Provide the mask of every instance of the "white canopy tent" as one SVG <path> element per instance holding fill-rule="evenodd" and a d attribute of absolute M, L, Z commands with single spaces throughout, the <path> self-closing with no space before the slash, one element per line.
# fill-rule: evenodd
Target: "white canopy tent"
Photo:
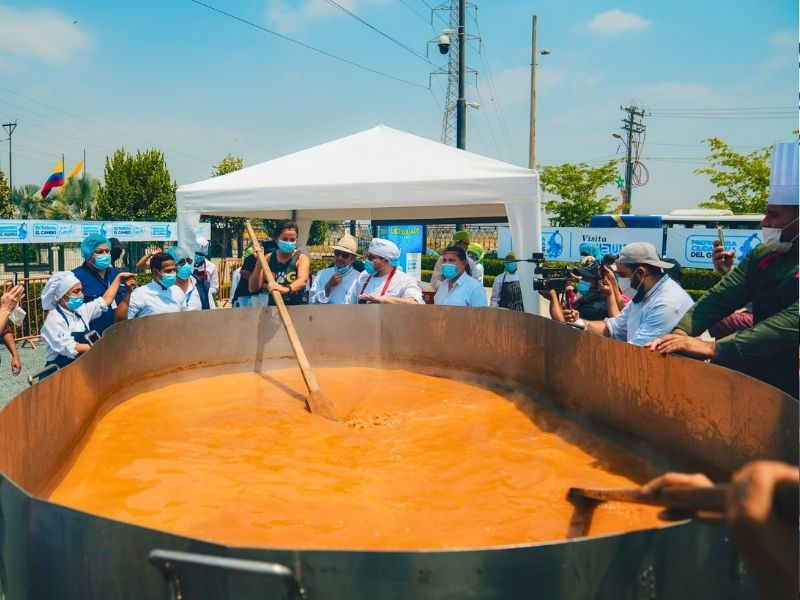
<path fill-rule="evenodd" d="M 312 220 L 358 219 L 363 220 L 455 219 L 508 217 L 514 246 L 519 258 L 541 251 L 540 197 L 538 175 L 533 171 L 464 151 L 380 125 L 374 128 L 218 177 L 179 187 L 177 191 L 177 217 L 179 244 L 192 248 L 201 215 L 271 218 L 295 218 L 300 228 L 299 240 L 306 241 Z M 538 312 L 538 296 L 532 291 L 532 264 L 520 263 L 520 275 L 526 312 Z"/>

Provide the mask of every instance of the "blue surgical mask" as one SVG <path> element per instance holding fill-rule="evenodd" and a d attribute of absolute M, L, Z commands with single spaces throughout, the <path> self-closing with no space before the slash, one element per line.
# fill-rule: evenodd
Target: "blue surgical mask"
<path fill-rule="evenodd" d="M 352 269 L 352 267 L 353 266 L 349 265 L 341 268 L 335 268 L 335 272 L 342 276 L 346 276 Z"/>
<path fill-rule="evenodd" d="M 111 257 L 107 253 L 102 255 L 95 255 L 94 260 L 94 265 L 97 270 L 102 271 L 107 269 L 110 265 L 112 261 Z"/>
<path fill-rule="evenodd" d="M 195 258 L 194 263 L 197 267 L 198 266 L 202 265 L 205 260 L 204 256 L 199 254 L 195 254 Z"/>
<path fill-rule="evenodd" d="M 376 273 L 376 269 L 374 263 L 369 260 L 364 263 L 365 267 L 365 271 L 371 276 L 375 274 Z"/>
<path fill-rule="evenodd" d="M 70 296 L 67 301 L 67 307 L 73 312 L 77 310 L 84 304 L 84 300 L 83 296 Z"/>
<path fill-rule="evenodd" d="M 587 296 L 591 291 L 591 283 L 584 281 L 579 281 L 577 284 L 577 291 L 583 296 Z"/>
<path fill-rule="evenodd" d="M 165 273 L 161 275 L 161 280 L 160 282 L 163 287 L 168 288 L 175 285 L 177 277 L 176 273 Z"/>
<path fill-rule="evenodd" d="M 399 257 L 396 259 L 392 259 L 389 261 L 392 266 L 395 267 L 399 266 L 400 262 L 400 258 Z"/>
<path fill-rule="evenodd" d="M 504 266 L 505 271 L 511 274 L 516 273 L 519 266 L 515 263 L 505 263 Z"/>
<path fill-rule="evenodd" d="M 451 280 L 455 279 L 458 275 L 458 271 L 456 265 L 451 263 L 446 263 L 442 265 L 442 274 L 446 279 Z"/>
<path fill-rule="evenodd" d="M 177 268 L 177 274 L 180 279 L 187 280 L 192 274 L 193 270 L 193 266 L 190 264 L 184 264 Z"/>
<path fill-rule="evenodd" d="M 295 242 L 290 242 L 282 240 L 278 240 L 277 244 L 280 251 L 287 253 L 292 253 L 296 249 L 297 243 Z"/>

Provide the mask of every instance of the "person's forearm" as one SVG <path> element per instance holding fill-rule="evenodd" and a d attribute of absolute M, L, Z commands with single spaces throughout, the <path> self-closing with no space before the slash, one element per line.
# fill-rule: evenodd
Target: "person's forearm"
<path fill-rule="evenodd" d="M 261 290 L 263 278 L 260 264 L 257 264 L 254 269 L 252 273 L 248 278 L 248 288 L 251 294 L 257 293 Z"/>
<path fill-rule="evenodd" d="M 102 298 L 109 307 L 111 307 L 114 301 L 119 290 L 120 284 L 120 278 L 116 276 L 107 289 Z"/>
<path fill-rule="evenodd" d="M 617 316 L 621 312 L 614 294 L 607 295 L 607 305 L 608 317 L 612 318 Z"/>
<path fill-rule="evenodd" d="M 3 330 L 8 324 L 11 312 L 9 309 L 3 306 L 0 306 L 0 330 Z"/>
<path fill-rule="evenodd" d="M 384 297 L 384 303 L 391 304 L 407 304 L 416 305 L 420 303 L 414 298 L 412 297 Z"/>
<path fill-rule="evenodd" d="M 12 333 L 8 333 L 3 336 L 3 343 L 6 347 L 14 359 L 17 356 L 17 352 L 14 337 Z"/>
<path fill-rule="evenodd" d="M 127 320 L 128 314 L 129 305 L 130 297 L 130 293 L 127 293 L 120 302 L 115 310 L 114 317 L 114 321 L 117 322 Z"/>

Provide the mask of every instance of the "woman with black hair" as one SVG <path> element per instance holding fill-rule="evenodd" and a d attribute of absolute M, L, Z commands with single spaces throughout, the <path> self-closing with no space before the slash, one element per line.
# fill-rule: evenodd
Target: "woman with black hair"
<path fill-rule="evenodd" d="M 308 256 L 300 252 L 297 248 L 297 239 L 299 231 L 297 224 L 288 219 L 278 222 L 272 237 L 277 244 L 277 249 L 265 256 L 276 283 L 267 284 L 258 260 L 248 281 L 248 286 L 251 294 L 259 294 L 260 302 L 254 299 L 253 304 L 274 305 L 274 301 L 271 295 L 271 291 L 277 291 L 282 294 L 285 305 L 295 305 L 307 303 L 307 297 L 306 286 L 309 278 L 310 268 L 310 260 Z M 257 245 L 254 249 L 255 254 L 263 253 L 264 249 Z"/>

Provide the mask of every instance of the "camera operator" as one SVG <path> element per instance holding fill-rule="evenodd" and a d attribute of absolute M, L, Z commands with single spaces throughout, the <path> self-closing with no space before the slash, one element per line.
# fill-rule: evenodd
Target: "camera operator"
<path fill-rule="evenodd" d="M 579 298 L 573 303 L 569 288 L 565 291 L 563 303 L 560 299 L 555 289 L 543 290 L 539 293 L 550 301 L 550 315 L 553 320 L 564 323 L 568 321 L 574 321 L 582 317 L 594 321 L 598 321 L 615 316 L 619 312 L 615 299 L 613 288 L 606 275 L 609 271 L 602 266 L 600 262 L 595 260 L 572 272 L 580 277 L 576 286 Z"/>
<path fill-rule="evenodd" d="M 621 277 L 620 286 L 632 288 L 635 292 L 631 302 L 615 316 L 609 310 L 609 318 L 597 321 L 575 318 L 574 314 L 565 315 L 566 322 L 574 327 L 587 330 L 638 345 L 644 345 L 671 331 L 693 304 L 691 297 L 672 279 L 664 271 L 673 268 L 673 264 L 661 260 L 653 245 L 645 242 L 636 242 L 623 247 L 616 263 L 618 273 Z"/>

